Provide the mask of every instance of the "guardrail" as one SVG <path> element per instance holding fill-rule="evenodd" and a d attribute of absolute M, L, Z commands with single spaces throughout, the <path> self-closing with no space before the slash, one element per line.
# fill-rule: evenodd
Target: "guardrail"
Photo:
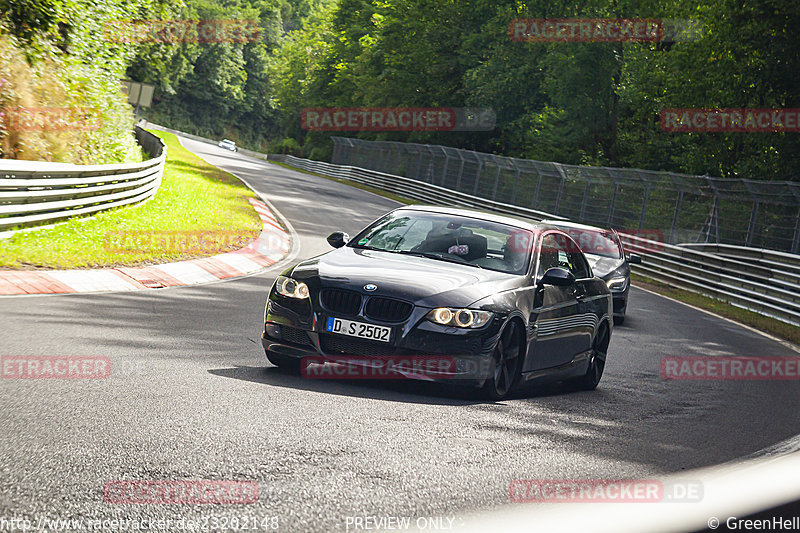
<path fill-rule="evenodd" d="M 643 265 L 634 265 L 632 271 L 665 284 L 725 301 L 733 305 L 800 326 L 800 276 L 784 273 L 779 278 L 772 269 L 739 260 L 695 250 L 689 247 L 658 243 L 627 234 L 621 234 L 623 243 L 627 248 L 635 250 L 645 249 Z"/>
<path fill-rule="evenodd" d="M 734 258 L 771 269 L 779 277 L 787 273 L 794 278 L 800 278 L 800 255 L 771 250 L 724 244 L 700 243 L 693 243 L 680 245 L 708 253 Z"/>
<path fill-rule="evenodd" d="M 138 142 L 151 158 L 143 162 L 111 165 L 75 165 L 6 160 L 0 160 L 0 230 L 8 230 L 12 228 L 24 228 L 57 221 L 73 216 L 87 214 L 144 201 L 155 195 L 162 180 L 166 155 L 166 146 L 158 137 L 137 126 L 135 132 Z"/>
<path fill-rule="evenodd" d="M 777 270 L 774 266 L 761 265 L 745 259 L 746 254 L 755 259 L 781 257 L 784 264 L 791 265 L 790 260 L 800 265 L 800 256 L 738 246 L 741 258 L 733 258 L 708 251 L 728 250 L 723 245 L 718 249 L 699 250 L 692 246 L 666 244 L 628 234 L 621 234 L 624 244 L 644 256 L 643 265 L 633 265 L 634 272 L 671 286 L 702 294 L 800 327 L 800 274 L 792 269 Z M 489 200 L 413 179 L 350 166 L 303 159 L 288 155 L 268 155 L 269 160 L 283 163 L 302 170 L 336 178 L 349 180 L 396 194 L 400 196 L 437 205 L 448 205 L 477 208 L 533 220 L 552 219 L 565 219 L 549 213 Z"/>
<path fill-rule="evenodd" d="M 267 159 L 282 162 L 291 166 L 341 179 L 345 179 L 384 190 L 410 199 L 419 200 L 435 205 L 444 205 L 488 209 L 498 213 L 514 216 L 521 216 L 535 220 L 547 218 L 558 220 L 566 220 L 565 218 L 545 212 L 486 199 L 408 178 L 349 166 L 341 166 L 319 161 L 307 160 L 288 155 L 275 155 L 270 154 Z"/>

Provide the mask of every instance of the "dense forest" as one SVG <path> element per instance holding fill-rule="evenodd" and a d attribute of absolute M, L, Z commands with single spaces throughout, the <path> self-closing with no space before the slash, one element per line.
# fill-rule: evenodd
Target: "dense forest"
<path fill-rule="evenodd" d="M 213 138 L 228 137 L 251 149 L 287 152 L 318 159 L 331 157 L 331 134 L 448 145 L 512 156 L 568 163 L 633 167 L 746 178 L 796 180 L 800 174 L 800 133 L 666 132 L 659 125 L 660 111 L 670 108 L 800 108 L 800 4 L 778 0 L 663 0 L 655 2 L 616 0 L 203 0 L 0 0 L 0 77 L 0 107 L 20 100 L 20 93 L 33 102 L 55 92 L 47 87 L 56 85 L 79 105 L 104 108 L 104 135 L 123 127 L 128 111 L 113 94 L 116 80 L 124 78 L 156 85 L 153 107 L 141 111 L 150 121 Z M 496 112 L 496 127 L 489 131 L 335 133 L 303 130 L 300 110 L 314 107 L 491 107 Z M 675 20 L 672 33 L 654 42 L 527 42 L 510 38 L 509 23 L 524 19 L 594 18 Z M 118 20 L 255 20 L 260 30 L 253 39 L 205 42 L 189 39 L 109 39 L 107 28 Z M 14 145 L 6 134 L 2 156 L 9 157 Z"/>

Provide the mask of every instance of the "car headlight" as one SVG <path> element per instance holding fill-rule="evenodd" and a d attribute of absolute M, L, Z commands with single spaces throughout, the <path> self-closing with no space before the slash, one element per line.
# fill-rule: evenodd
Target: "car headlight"
<path fill-rule="evenodd" d="M 275 283 L 275 290 L 282 296 L 295 299 L 305 299 L 309 297 L 309 290 L 306 284 L 285 276 L 278 276 Z"/>
<path fill-rule="evenodd" d="M 607 280 L 607 285 L 610 290 L 623 290 L 627 283 L 627 278 L 623 276 L 616 276 Z"/>
<path fill-rule="evenodd" d="M 437 308 L 430 311 L 426 317 L 431 321 L 441 325 L 465 328 L 477 328 L 482 326 L 489 322 L 493 315 L 491 312 L 466 309 L 442 308 Z"/>

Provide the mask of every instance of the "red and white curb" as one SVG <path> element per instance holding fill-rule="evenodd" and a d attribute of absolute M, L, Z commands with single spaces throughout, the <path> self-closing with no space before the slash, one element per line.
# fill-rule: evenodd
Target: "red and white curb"
<path fill-rule="evenodd" d="M 260 236 L 242 249 L 211 257 L 144 267 L 125 267 L 89 270 L 41 271 L 0 271 L 0 295 L 75 293 L 113 291 L 129 291 L 200 284 L 251 274 L 273 265 L 288 255 L 291 242 L 289 234 L 284 230 L 271 210 L 261 200 L 249 199 L 264 225 Z"/>

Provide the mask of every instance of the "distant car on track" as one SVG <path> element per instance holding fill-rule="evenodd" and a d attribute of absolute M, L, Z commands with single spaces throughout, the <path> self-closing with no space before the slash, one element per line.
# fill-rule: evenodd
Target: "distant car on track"
<path fill-rule="evenodd" d="M 238 149 L 234 141 L 232 141 L 228 139 L 224 139 L 218 143 L 218 146 L 225 149 L 230 150 L 234 152 L 238 152 Z"/>
<path fill-rule="evenodd" d="M 296 370 L 305 356 L 340 362 L 346 356 L 453 356 L 460 365 L 441 380 L 456 378 L 479 388 L 484 398 L 501 399 L 523 381 L 567 381 L 584 391 L 596 388 L 602 376 L 612 329 L 612 301 L 607 284 L 592 275 L 588 262 L 568 234 L 554 227 L 470 210 L 409 205 L 386 214 L 350 240 L 342 231 L 331 234 L 327 241 L 336 249 L 285 270 L 276 280 L 267 299 L 262 342 L 270 363 Z M 471 374 L 459 363 L 481 361 L 484 374 Z"/>
<path fill-rule="evenodd" d="M 614 323 L 618 325 L 623 323 L 626 315 L 630 284 L 630 264 L 641 264 L 641 257 L 635 254 L 626 255 L 618 233 L 612 229 L 607 229 L 565 221 L 546 220 L 542 223 L 547 223 L 557 227 L 568 233 L 581 249 L 589 262 L 594 274 L 606 282 L 612 294 L 614 310 Z"/>

